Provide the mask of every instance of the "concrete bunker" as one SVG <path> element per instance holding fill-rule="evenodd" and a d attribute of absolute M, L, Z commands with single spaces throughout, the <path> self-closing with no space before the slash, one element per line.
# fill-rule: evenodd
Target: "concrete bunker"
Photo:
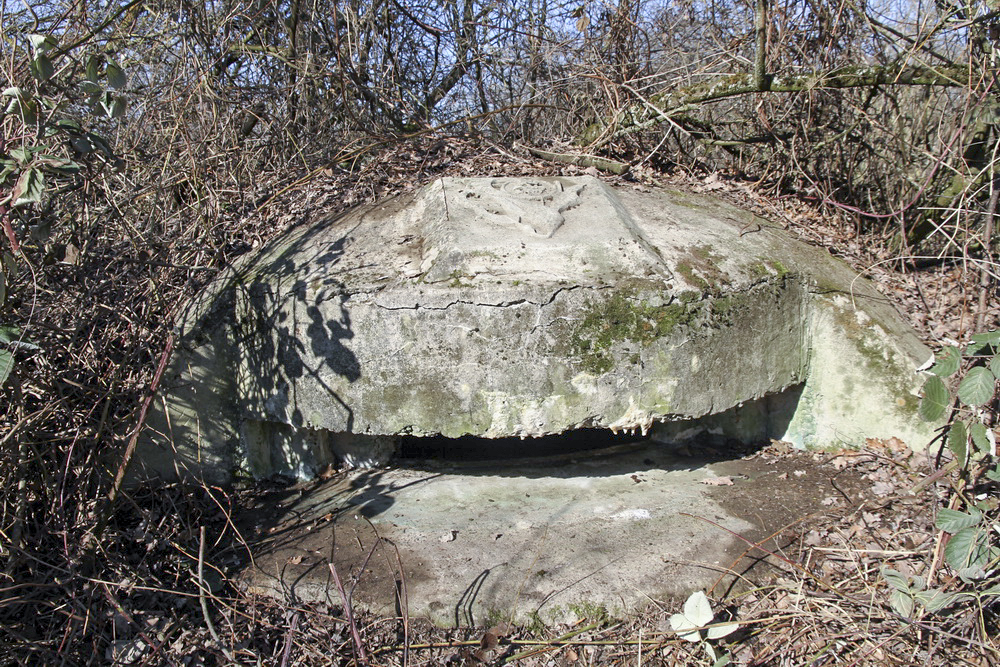
<path fill-rule="evenodd" d="M 708 530 L 700 515 L 736 534 L 755 530 L 759 502 L 770 503 L 788 487 L 769 463 L 752 470 L 713 458 L 710 450 L 729 439 L 756 444 L 777 438 L 801 447 L 851 447 L 869 438 L 898 438 L 916 447 L 931 439 L 933 426 L 917 419 L 918 366 L 931 355 L 888 303 L 845 264 L 738 208 L 687 193 L 610 187 L 594 178 L 444 178 L 411 193 L 300 227 L 230 268 L 191 303 L 180 323 L 176 351 L 163 379 L 161 400 L 134 459 L 140 475 L 224 483 L 281 474 L 307 480 L 339 460 L 356 470 L 281 490 L 285 502 L 246 511 L 257 567 L 247 569 L 247 586 L 287 597 L 331 601 L 330 565 L 354 572 L 363 563 L 380 563 L 381 572 L 358 590 L 354 601 L 376 611 L 398 612 L 400 581 L 408 582 L 409 611 L 442 623 L 483 622 L 494 612 L 563 618 L 582 602 L 628 609 L 650 596 L 681 595 L 707 584 L 742 551 L 727 534 Z M 725 504 L 738 494 L 704 481 L 735 473 L 758 493 L 749 501 Z M 799 495 L 815 504 L 816 491 L 807 487 Z M 393 553 L 370 555 L 391 542 Z M 676 444 L 694 456 L 675 456 Z"/>
<path fill-rule="evenodd" d="M 398 448 L 400 437 L 476 437 L 483 448 L 505 438 L 536 438 L 584 429 L 649 432 L 654 440 L 676 442 L 692 424 L 742 440 L 783 439 L 802 447 L 853 446 L 870 437 L 897 437 L 917 447 L 932 436 L 932 427 L 917 420 L 918 366 L 931 355 L 883 297 L 843 263 L 788 236 L 783 230 L 732 206 L 688 193 L 611 188 L 594 178 L 445 178 L 405 195 L 300 227 L 225 272 L 186 310 L 176 352 L 165 379 L 162 409 L 153 415 L 138 457 L 145 474 L 226 482 L 241 474 L 261 478 L 278 472 L 306 478 L 339 457 L 350 465 L 383 465 Z"/>

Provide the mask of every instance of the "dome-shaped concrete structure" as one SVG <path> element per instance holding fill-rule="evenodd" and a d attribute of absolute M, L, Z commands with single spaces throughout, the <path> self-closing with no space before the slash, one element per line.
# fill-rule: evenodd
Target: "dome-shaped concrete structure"
<path fill-rule="evenodd" d="M 893 435 L 917 446 L 930 437 L 930 429 L 916 417 L 918 378 L 915 368 L 930 355 L 889 304 L 845 264 L 743 210 L 693 194 L 643 188 L 614 190 L 593 177 L 576 178 L 443 178 L 419 190 L 295 230 L 224 273 L 188 310 L 163 392 L 165 409 L 153 416 L 139 458 L 150 473 L 225 481 L 241 470 L 258 476 L 287 471 L 303 476 L 337 456 L 358 463 L 384 460 L 398 435 L 540 436 L 580 428 L 653 429 L 665 439 L 679 438 L 692 422 L 742 438 L 774 437 L 815 448 Z"/>

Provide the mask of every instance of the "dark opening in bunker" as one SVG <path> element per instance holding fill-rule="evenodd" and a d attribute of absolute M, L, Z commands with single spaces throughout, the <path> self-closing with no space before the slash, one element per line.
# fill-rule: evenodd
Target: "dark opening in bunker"
<path fill-rule="evenodd" d="M 310 480 L 329 465 L 365 469 L 390 467 L 421 468 L 434 463 L 446 466 L 490 462 L 491 466 L 508 469 L 533 460 L 540 465 L 557 465 L 561 461 L 582 461 L 642 448 L 647 441 L 653 441 L 663 452 L 689 456 L 694 455 L 719 456 L 724 451 L 734 454 L 740 449 L 784 438 L 804 387 L 797 385 L 782 392 L 746 402 L 721 412 L 692 419 L 665 420 L 652 424 L 647 434 L 635 429 L 614 431 L 608 428 L 582 428 L 551 435 L 530 438 L 512 437 L 488 438 L 468 435 L 460 437 L 372 435 L 335 432 L 320 428 L 298 427 L 267 421 L 244 419 L 241 434 L 250 472 L 258 478 L 277 474 Z"/>
<path fill-rule="evenodd" d="M 632 444 L 649 438 L 639 433 L 613 432 L 609 429 L 583 428 L 545 436 L 529 438 L 510 437 L 492 438 L 465 436 L 457 438 L 403 436 L 400 441 L 398 453 L 401 460 L 420 460 L 433 459 L 453 462 L 522 459 L 526 458 L 561 457 L 590 453 L 618 446 Z"/>
<path fill-rule="evenodd" d="M 467 436 L 457 438 L 402 436 L 396 445 L 396 456 L 401 464 L 433 460 L 448 463 L 487 461 L 505 462 L 527 459 L 571 459 L 597 455 L 613 449 L 621 450 L 652 439 L 665 447 L 706 447 L 733 451 L 766 443 L 770 439 L 783 437 L 793 416 L 804 386 L 799 384 L 782 392 L 751 400 L 722 412 L 695 419 L 667 420 L 654 424 L 648 433 L 641 433 L 638 429 L 616 432 L 606 428 L 580 428 L 546 436 L 525 438 L 515 437 L 490 438 Z"/>

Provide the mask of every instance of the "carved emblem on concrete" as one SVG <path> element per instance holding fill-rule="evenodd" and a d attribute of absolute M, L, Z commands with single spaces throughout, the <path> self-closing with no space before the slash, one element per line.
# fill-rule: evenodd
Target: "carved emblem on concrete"
<path fill-rule="evenodd" d="M 476 219 L 485 216 L 492 216 L 510 225 L 523 227 L 531 233 L 546 238 L 552 237 L 563 224 L 565 219 L 563 212 L 581 203 L 580 194 L 586 188 L 585 184 L 565 184 L 559 181 L 535 179 L 521 179 L 515 180 L 493 179 L 488 188 L 460 185 L 454 196 L 446 192 L 449 205 L 455 202 L 463 219 Z"/>

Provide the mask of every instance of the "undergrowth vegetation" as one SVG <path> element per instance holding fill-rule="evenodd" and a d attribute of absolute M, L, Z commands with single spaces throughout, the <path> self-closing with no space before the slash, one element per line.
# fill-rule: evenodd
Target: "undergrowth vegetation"
<path fill-rule="evenodd" d="M 503 0 L 496 2 L 418 0 L 209 2 L 0 2 L 0 227 L 0 663 L 14 664 L 273 664 L 578 662 L 696 664 L 998 664 L 997 380 L 1000 376 L 995 216 L 1000 195 L 997 69 L 998 12 L 990 3 L 704 2 Z M 442 631 L 324 606 L 253 598 L 231 581 L 242 541 L 231 519 L 244 491 L 214 488 L 121 489 L 117 486 L 169 344 L 175 315 L 220 269 L 292 225 L 421 185 L 440 175 L 572 174 L 616 172 L 615 182 L 649 185 L 664 181 L 732 197 L 844 256 L 900 301 L 938 354 L 920 411 L 930 420 L 950 414 L 949 426 L 926 455 L 873 441 L 858 451 L 808 456 L 836 469 L 855 468 L 890 490 L 790 528 L 787 546 L 749 549 L 781 570 L 773 582 L 724 599 L 663 606 L 623 623 L 600 617 L 568 629 L 493 627 Z"/>

